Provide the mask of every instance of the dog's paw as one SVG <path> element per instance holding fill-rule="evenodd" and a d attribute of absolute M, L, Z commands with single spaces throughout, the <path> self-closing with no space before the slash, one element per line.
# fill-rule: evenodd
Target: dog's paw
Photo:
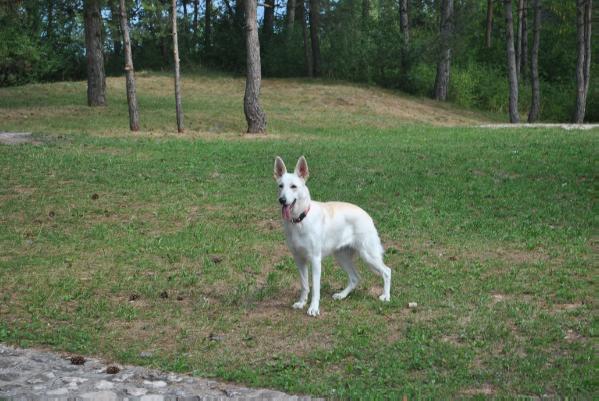
<path fill-rule="evenodd" d="M 383 294 L 379 296 L 379 299 L 384 302 L 389 302 L 390 300 L 390 295 L 386 294 Z"/>
<path fill-rule="evenodd" d="M 307 312 L 308 315 L 311 316 L 318 316 L 320 315 L 319 308 L 317 307 L 310 306 L 310 307 Z"/>
<path fill-rule="evenodd" d="M 331 297 L 336 300 L 341 300 L 346 298 L 347 296 L 347 294 L 342 293 L 344 292 L 338 292 L 340 293 L 336 293 Z"/>
<path fill-rule="evenodd" d="M 305 301 L 298 301 L 292 305 L 293 309 L 303 309 L 305 307 L 306 303 Z"/>

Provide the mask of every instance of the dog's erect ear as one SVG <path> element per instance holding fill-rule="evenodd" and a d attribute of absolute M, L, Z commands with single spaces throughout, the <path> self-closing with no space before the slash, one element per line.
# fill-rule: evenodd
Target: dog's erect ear
<path fill-rule="evenodd" d="M 307 180 L 309 176 L 309 172 L 307 162 L 304 156 L 301 156 L 298 160 L 295 169 L 294 173 L 305 181 Z"/>
<path fill-rule="evenodd" d="M 278 156 L 277 156 L 275 160 L 274 167 L 274 179 L 276 180 L 286 173 L 287 171 L 286 167 L 282 159 Z"/>

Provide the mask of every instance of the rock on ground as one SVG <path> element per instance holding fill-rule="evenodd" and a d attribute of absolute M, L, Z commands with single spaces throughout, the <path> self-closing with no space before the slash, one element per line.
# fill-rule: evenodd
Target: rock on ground
<path fill-rule="evenodd" d="M 290 395 L 277 391 L 262 389 L 252 389 L 210 380 L 134 366 L 119 366 L 119 373 L 111 374 L 106 372 L 108 365 L 97 359 L 87 358 L 83 365 L 72 365 L 70 358 L 53 353 L 29 349 L 21 349 L 0 344 L 0 400 L 16 401 L 27 400 L 62 401 L 162 401 L 273 400 L 282 401 L 303 400 L 310 401 L 311 397 Z"/>

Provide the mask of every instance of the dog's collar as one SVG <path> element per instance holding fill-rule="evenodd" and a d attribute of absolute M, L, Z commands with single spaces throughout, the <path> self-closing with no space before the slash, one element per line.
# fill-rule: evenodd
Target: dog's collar
<path fill-rule="evenodd" d="M 296 218 L 293 218 L 292 217 L 291 222 L 296 224 L 301 222 L 307 215 L 310 209 L 310 204 L 307 209 L 303 212 Z"/>

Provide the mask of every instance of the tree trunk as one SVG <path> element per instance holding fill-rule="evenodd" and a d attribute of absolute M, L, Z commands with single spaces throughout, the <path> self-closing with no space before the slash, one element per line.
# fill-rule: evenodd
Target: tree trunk
<path fill-rule="evenodd" d="M 440 44 L 441 42 L 440 57 L 437 66 L 437 71 L 435 83 L 435 99 L 441 101 L 445 101 L 447 98 L 450 76 L 451 50 L 451 44 L 453 28 L 453 0 L 442 0 L 441 7 Z"/>
<path fill-rule="evenodd" d="M 260 105 L 259 100 L 261 80 L 261 71 L 260 48 L 257 23 L 257 0 L 244 0 L 245 10 L 245 29 L 246 33 L 247 69 L 246 83 L 244 101 L 244 111 L 248 126 L 247 133 L 261 133 L 265 132 L 266 124 L 266 117 Z"/>
<path fill-rule="evenodd" d="M 576 106 L 574 118 L 574 122 L 579 124 L 583 123 L 586 112 L 586 103 L 588 91 L 590 74 L 591 24 L 591 20 L 592 0 L 577 0 L 577 44 L 578 52 L 576 73 L 577 87 L 577 93 Z"/>
<path fill-rule="evenodd" d="M 310 8 L 309 12 L 310 22 L 310 32 L 312 52 L 312 56 L 313 76 L 318 77 L 321 75 L 321 57 L 320 52 L 319 37 L 318 33 L 319 29 L 320 5 L 320 0 L 310 0 Z"/>
<path fill-rule="evenodd" d="M 287 30 L 290 34 L 293 30 L 295 22 L 295 17 L 296 1 L 294 0 L 288 0 L 287 3 L 287 17 L 286 22 L 287 26 Z"/>
<path fill-rule="evenodd" d="M 506 34 L 507 56 L 507 62 L 509 82 L 509 107 L 510 123 L 519 123 L 518 100 L 518 80 L 514 45 L 513 28 L 512 3 L 511 0 L 504 0 L 504 4 L 506 23 Z"/>
<path fill-rule="evenodd" d="M 522 3 L 523 6 L 521 14 L 522 15 L 521 26 L 522 35 L 520 39 L 520 46 L 521 50 L 520 55 L 520 73 L 521 81 L 524 82 L 525 81 L 528 69 L 528 47 L 527 16 L 528 12 L 527 8 L 528 6 L 526 0 L 523 0 Z"/>
<path fill-rule="evenodd" d="M 286 19 L 286 26 L 287 30 L 290 34 L 292 31 L 293 33 L 296 16 L 296 11 L 297 5 L 296 0 L 288 0 L 287 2 Z"/>
<path fill-rule="evenodd" d="M 401 60 L 401 64 L 403 72 L 407 73 L 410 64 L 408 59 L 409 55 L 410 32 L 409 31 L 409 21 L 408 0 L 400 0 L 399 4 L 400 22 L 400 27 L 402 34 Z"/>
<path fill-rule="evenodd" d="M 264 38 L 268 41 L 272 37 L 274 25 L 275 0 L 264 0 L 264 15 L 263 30 Z"/>
<path fill-rule="evenodd" d="M 172 0 L 172 29 L 173 45 L 174 67 L 175 101 L 176 99 L 176 115 L 178 132 L 182 133 L 184 130 L 183 114 L 181 102 L 181 97 L 180 74 L 178 43 L 177 22 L 177 8 L 176 4 L 177 0 Z"/>
<path fill-rule="evenodd" d="M 310 39 L 308 33 L 308 28 L 306 20 L 305 0 L 299 0 L 297 10 L 299 11 L 298 16 L 300 19 L 302 27 L 303 42 L 304 48 L 304 58 L 307 75 L 310 78 L 312 78 L 314 69 L 311 54 L 311 50 Z"/>
<path fill-rule="evenodd" d="M 585 36 L 585 64 L 583 73 L 585 81 L 585 99 L 588 94 L 590 79 L 591 53 L 591 36 L 592 14 L 592 0 L 587 0 L 585 11 L 585 22 L 584 26 Z"/>
<path fill-rule="evenodd" d="M 406 48 L 409 46 L 410 36 L 409 28 L 408 5 L 408 0 L 400 0 L 399 6 L 400 16 L 400 28 L 403 35 L 403 43 Z"/>
<path fill-rule="evenodd" d="M 486 42 L 486 46 L 487 48 L 491 48 L 492 42 L 492 38 L 493 16 L 493 0 L 488 0 L 487 3 L 487 9 L 486 30 L 486 36 L 485 34 Z"/>
<path fill-rule="evenodd" d="M 104 63 L 101 33 L 102 35 L 102 22 L 100 12 L 99 0 L 86 0 L 84 5 L 85 19 L 85 35 L 87 59 L 87 100 L 88 106 L 106 106 L 106 96 L 105 92 L 106 88 L 104 67 Z"/>
<path fill-rule="evenodd" d="M 212 16 L 211 18 L 212 10 L 212 0 L 206 0 L 205 23 L 204 30 L 205 42 L 205 46 L 207 49 L 211 47 L 212 43 L 212 27 L 211 22 Z"/>
<path fill-rule="evenodd" d="M 367 27 L 367 23 L 370 17 L 370 1 L 368 0 L 362 0 L 362 25 Z"/>
<path fill-rule="evenodd" d="M 50 41 L 53 35 L 54 13 L 54 0 L 48 0 L 47 3 L 47 23 L 46 36 L 46 40 Z"/>
<path fill-rule="evenodd" d="M 520 78 L 521 69 L 522 63 L 522 57 L 521 59 L 522 51 L 522 27 L 523 27 L 522 23 L 523 19 L 522 17 L 524 0 L 518 0 L 517 12 L 518 18 L 518 23 L 516 43 L 516 51 L 515 55 L 516 59 L 516 69 L 518 78 Z"/>
<path fill-rule="evenodd" d="M 531 107 L 529 111 L 528 120 L 529 123 L 534 123 L 539 119 L 540 113 L 540 88 L 538 68 L 538 57 L 540 41 L 540 0 L 533 0 L 533 10 L 534 14 L 533 27 L 533 41 L 531 57 L 531 84 L 532 88 Z"/>
<path fill-rule="evenodd" d="M 125 6 L 125 0 L 120 0 L 120 14 L 121 30 L 123 35 L 123 39 L 125 54 L 125 66 L 127 95 L 129 114 L 130 129 L 133 131 L 139 131 L 139 114 L 136 96 L 135 81 L 130 38 L 129 33 L 126 9 Z"/>
<path fill-rule="evenodd" d="M 193 28 L 194 34 L 197 39 L 198 31 L 198 26 L 199 6 L 199 0 L 193 0 Z M 208 6 L 207 9 L 208 11 Z"/>

